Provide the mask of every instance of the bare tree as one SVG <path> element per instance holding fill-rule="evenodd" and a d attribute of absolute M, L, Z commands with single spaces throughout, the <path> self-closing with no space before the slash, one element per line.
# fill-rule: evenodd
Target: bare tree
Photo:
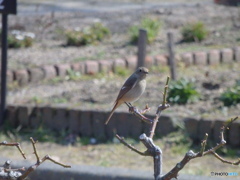
<path fill-rule="evenodd" d="M 144 144 L 147 149 L 144 153 L 138 150 L 134 147 L 126 142 L 123 137 L 120 137 L 120 136 L 116 134 L 116 136 L 122 144 L 123 144 L 133 151 L 143 156 L 150 156 L 153 158 L 154 166 L 154 176 L 155 180 L 169 180 L 173 178 L 177 178 L 179 171 L 183 169 L 185 165 L 193 159 L 197 158 L 202 157 L 208 154 L 211 154 L 222 162 L 225 163 L 233 165 L 239 165 L 240 163 L 240 158 L 239 160 L 235 162 L 231 162 L 226 160 L 216 153 L 216 150 L 220 148 L 226 144 L 226 142 L 224 138 L 224 134 L 226 129 L 230 124 L 238 119 L 238 117 L 233 118 L 221 128 L 220 135 L 220 143 L 208 150 L 205 150 L 205 149 L 207 142 L 208 135 L 207 133 L 202 141 L 200 151 L 196 153 L 191 150 L 188 151 L 185 155 L 183 159 L 173 167 L 171 171 L 170 171 L 164 175 L 162 173 L 162 164 L 163 166 L 162 157 L 162 152 L 161 148 L 154 144 L 153 139 L 153 138 L 158 120 L 160 118 L 162 111 L 170 107 L 166 100 L 167 96 L 168 85 L 169 81 L 169 77 L 167 77 L 167 79 L 165 87 L 164 86 L 163 100 L 162 104 L 159 105 L 154 119 L 152 120 L 144 116 L 142 112 L 141 112 L 136 108 L 131 108 L 133 114 L 137 116 L 141 119 L 151 124 L 151 126 L 150 131 L 148 136 L 144 133 L 139 136 L 139 140 Z M 145 112 L 148 108 L 147 106 L 143 112 Z"/>
<path fill-rule="evenodd" d="M 36 144 L 37 142 L 31 137 L 30 139 L 33 147 L 34 153 L 36 157 L 37 162 L 31 166 L 26 169 L 24 167 L 16 169 L 12 169 L 11 166 L 11 162 L 10 160 L 6 161 L 2 168 L 1 166 L 0 169 L 0 179 L 22 180 L 23 180 L 32 172 L 39 166 L 47 160 L 52 161 L 52 162 L 61 166 L 65 168 L 71 168 L 71 166 L 70 165 L 66 165 L 56 161 L 53 159 L 48 155 L 46 155 L 42 158 L 40 158 L 37 151 Z M 19 143 L 9 143 L 5 141 L 0 143 L 0 146 L 16 146 L 19 151 L 23 157 L 25 160 L 26 158 L 25 154 L 23 151 Z"/>

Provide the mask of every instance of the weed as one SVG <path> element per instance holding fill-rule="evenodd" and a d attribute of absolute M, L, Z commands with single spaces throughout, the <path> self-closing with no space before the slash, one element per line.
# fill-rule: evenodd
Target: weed
<path fill-rule="evenodd" d="M 77 30 L 79 29 L 68 31 L 66 32 L 67 44 L 69 46 L 82 46 L 87 45 L 94 44 L 100 41 L 101 41 L 110 34 L 110 30 L 106 27 L 100 23 L 96 23 L 92 25 L 92 26 L 84 28 L 83 30 Z"/>
<path fill-rule="evenodd" d="M 220 101 L 222 101 L 225 107 L 226 106 L 230 106 L 235 105 L 239 103 L 240 103 L 240 80 L 238 80 L 237 82 L 236 80 L 236 84 L 233 87 L 229 88 L 224 92 L 222 93 L 220 97 Z"/>
<path fill-rule="evenodd" d="M 194 84 L 194 80 L 190 80 L 182 78 L 182 79 L 175 81 L 171 82 L 169 86 L 169 90 L 168 101 L 175 104 L 182 104 L 191 103 L 195 102 L 199 100 L 200 95 L 196 89 L 195 85 Z"/>
<path fill-rule="evenodd" d="M 186 42 L 199 42 L 203 40 L 207 37 L 208 33 L 208 32 L 204 24 L 202 23 L 204 22 L 195 22 L 197 23 L 192 23 L 188 24 L 182 28 L 182 32 L 181 30 L 183 41 Z"/>
<path fill-rule="evenodd" d="M 138 40 L 139 33 L 139 29 L 141 28 L 146 30 L 147 32 L 147 37 L 148 43 L 152 43 L 156 39 L 162 24 L 159 20 L 152 18 L 144 18 L 143 20 L 142 18 L 140 25 L 131 26 L 129 29 L 130 38 L 130 42 L 133 44 L 136 44 Z"/>

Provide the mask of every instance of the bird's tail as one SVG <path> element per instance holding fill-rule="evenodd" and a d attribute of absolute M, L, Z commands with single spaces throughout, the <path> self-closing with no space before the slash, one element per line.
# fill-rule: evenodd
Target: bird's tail
<path fill-rule="evenodd" d="M 119 102 L 116 102 L 112 110 L 111 111 L 109 116 L 105 123 L 106 125 L 108 123 L 112 116 L 116 108 L 120 105 Z"/>

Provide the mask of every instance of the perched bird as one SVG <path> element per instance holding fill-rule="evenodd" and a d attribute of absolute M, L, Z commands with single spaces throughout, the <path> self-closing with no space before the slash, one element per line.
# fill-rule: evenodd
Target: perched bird
<path fill-rule="evenodd" d="M 130 102 L 133 102 L 137 100 L 142 95 L 145 90 L 146 86 L 146 77 L 148 73 L 148 69 L 144 67 L 139 67 L 125 82 L 122 87 L 115 102 L 114 106 L 108 118 L 105 123 L 106 124 L 108 123 L 116 108 L 118 108 L 121 104 L 126 103 L 130 104 L 131 106 Z"/>

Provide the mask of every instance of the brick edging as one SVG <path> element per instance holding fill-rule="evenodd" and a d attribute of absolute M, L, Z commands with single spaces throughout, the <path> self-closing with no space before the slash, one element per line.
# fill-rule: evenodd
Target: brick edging
<path fill-rule="evenodd" d="M 84 74 L 95 74 L 101 72 L 115 72 L 117 67 L 128 68 L 134 70 L 137 65 L 137 56 L 130 56 L 125 58 L 119 58 L 112 60 L 101 60 L 97 61 L 89 60 L 82 62 L 73 63 L 67 64 L 45 65 L 38 67 L 26 69 L 16 70 L 8 70 L 7 73 L 8 83 L 15 81 L 21 86 L 28 85 L 26 84 L 39 82 L 40 80 L 51 79 L 57 77 L 64 77 L 68 74 L 70 70 Z M 186 66 L 195 65 L 201 66 L 210 65 L 215 65 L 223 63 L 229 63 L 235 61 L 240 62 L 240 46 L 232 48 L 216 49 L 207 51 L 193 52 L 189 52 L 180 54 L 176 54 L 176 60 L 183 62 Z M 146 56 L 147 66 L 167 65 L 168 63 L 167 55 L 160 54 L 162 55 Z"/>
<path fill-rule="evenodd" d="M 112 117 L 112 119 L 107 126 L 104 123 L 110 113 L 106 111 L 76 109 L 72 109 L 62 106 L 41 106 L 43 107 L 26 105 L 8 105 L 7 110 L 7 116 L 6 120 L 11 125 L 15 127 L 19 126 L 31 128 L 33 129 L 43 125 L 51 129 L 59 131 L 68 130 L 68 132 L 85 137 L 89 137 L 97 139 L 97 141 L 105 141 L 113 138 L 117 132 L 120 136 L 138 138 L 141 133 L 149 133 L 149 125 L 141 121 L 136 117 L 126 112 L 116 112 Z M 177 130 L 177 124 L 183 123 L 186 129 L 187 134 L 195 141 L 201 141 L 206 133 L 208 133 L 210 139 L 217 143 L 220 141 L 220 130 L 225 120 L 221 119 L 213 119 L 215 120 L 191 117 L 180 119 L 168 114 L 163 114 L 160 119 L 156 129 L 156 136 L 161 137 Z M 230 126 L 230 130 L 226 132 L 227 141 L 230 145 L 235 147 L 240 146 L 240 122 L 235 122 Z M 148 114 L 148 116 L 153 118 L 154 115 Z"/>

